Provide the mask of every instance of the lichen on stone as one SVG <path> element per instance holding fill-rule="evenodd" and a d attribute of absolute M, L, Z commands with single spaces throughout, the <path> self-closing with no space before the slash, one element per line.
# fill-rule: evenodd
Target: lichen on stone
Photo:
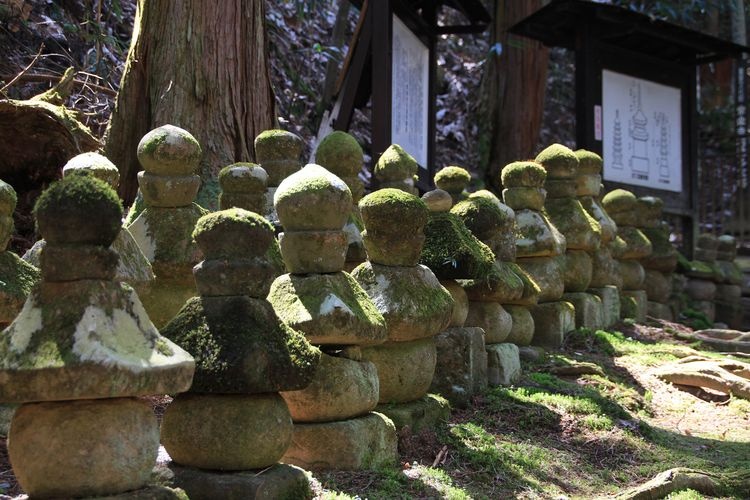
<path fill-rule="evenodd" d="M 501 176 L 501 181 L 504 188 L 519 187 L 529 187 L 542 188 L 547 176 L 547 172 L 542 165 L 534 161 L 521 161 L 508 164 L 502 169 Z"/>
<path fill-rule="evenodd" d="M 264 169 L 255 163 L 243 162 L 239 162 L 228 165 L 221 169 L 218 175 L 218 180 L 222 190 L 226 192 L 235 192 L 252 193 L 265 192 L 268 181 L 268 175 Z"/>
<path fill-rule="evenodd" d="M 398 181 L 406 179 L 410 179 L 418 172 L 418 165 L 415 159 L 398 144 L 392 144 L 380 157 L 377 162 L 374 169 L 374 174 L 378 180 L 382 182 L 391 181 Z"/>
<path fill-rule="evenodd" d="M 440 189 L 442 189 L 452 194 L 460 193 L 464 190 L 471 180 L 471 175 L 466 169 L 456 166 L 446 166 L 436 173 L 434 179 L 435 185 Z"/>
<path fill-rule="evenodd" d="M 376 230 L 382 231 L 387 230 L 402 232 L 406 235 L 419 228 L 423 228 L 427 221 L 429 211 L 425 202 L 418 197 L 395 188 L 386 188 L 374 192 L 364 197 L 359 203 L 360 214 L 365 227 L 371 231 Z"/>
<path fill-rule="evenodd" d="M 557 143 L 549 146 L 537 155 L 535 161 L 542 165 L 548 171 L 548 178 L 569 178 L 574 176 L 577 171 L 579 162 L 575 153 L 566 146 Z"/>
<path fill-rule="evenodd" d="M 203 215 L 197 222 L 193 231 L 192 236 L 203 252 L 210 259 L 260 255 L 266 252 L 274 237 L 274 227 L 262 216 L 252 212 L 238 208 L 232 208 Z"/>
<path fill-rule="evenodd" d="M 469 197 L 469 199 L 461 201 L 452 207 L 450 212 L 460 217 L 470 231 L 476 235 L 479 239 L 483 239 L 485 235 L 497 231 L 510 229 L 515 219 L 515 214 L 511 209 L 504 205 L 505 211 L 499 205 L 485 197 Z"/>
<path fill-rule="evenodd" d="M 355 138 L 346 132 L 340 131 L 334 131 L 323 139 L 318 146 L 315 153 L 315 159 L 316 163 L 331 171 L 336 175 L 341 176 L 353 176 L 357 175 L 361 168 L 363 163 L 363 150 Z"/>
<path fill-rule="evenodd" d="M 294 133 L 279 129 L 270 129 L 262 132 L 254 139 L 254 146 L 257 160 L 261 163 L 271 160 L 298 159 L 302 153 L 303 143 L 302 139 Z"/>

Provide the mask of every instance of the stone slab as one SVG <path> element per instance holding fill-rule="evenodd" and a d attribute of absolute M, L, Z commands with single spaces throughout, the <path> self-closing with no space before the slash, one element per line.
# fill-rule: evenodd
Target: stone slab
<path fill-rule="evenodd" d="M 313 495 L 308 477 L 304 470 L 292 465 L 278 464 L 265 469 L 234 472 L 211 471 L 181 466 L 172 462 L 157 467 L 157 474 L 169 485 L 183 489 L 191 500 L 235 500 L 312 499 Z"/>
<path fill-rule="evenodd" d="M 451 412 L 451 406 L 448 400 L 439 395 L 433 394 L 428 394 L 421 399 L 414 401 L 405 403 L 384 405 L 378 405 L 376 411 L 385 415 L 392 420 L 398 433 L 407 426 L 413 433 L 418 433 L 424 430 L 434 429 L 449 420 Z"/>
<path fill-rule="evenodd" d="M 610 285 L 604 287 L 589 289 L 589 292 L 599 297 L 602 303 L 602 326 L 605 328 L 615 324 L 620 320 L 620 294 L 619 289 L 615 286 Z"/>
<path fill-rule="evenodd" d="M 534 321 L 535 329 L 531 344 L 534 345 L 552 349 L 556 349 L 560 347 L 564 338 L 565 334 L 575 329 L 575 310 L 573 305 L 566 301 L 553 301 L 539 304 L 531 308 L 530 311 Z"/>
<path fill-rule="evenodd" d="M 648 301 L 647 306 L 647 312 L 648 316 L 659 319 L 667 321 L 674 321 L 674 316 L 672 312 L 672 308 L 667 304 L 659 303 L 661 302 Z"/>
<path fill-rule="evenodd" d="M 437 360 L 434 376 L 429 390 L 440 394 L 457 407 L 467 407 L 473 395 L 485 389 L 487 385 L 487 355 L 485 349 L 484 329 L 476 327 L 469 327 L 459 328 L 448 328 L 435 337 L 435 342 L 437 353 Z"/>
<path fill-rule="evenodd" d="M 488 382 L 490 386 L 510 385 L 517 381 L 522 374 L 518 347 L 514 344 L 508 343 L 502 343 L 487 345 L 488 363 Z"/>
<path fill-rule="evenodd" d="M 392 421 L 384 415 L 376 412 L 371 412 L 364 416 L 337 422 L 300 424 L 295 425 L 292 443 L 282 459 L 283 463 L 288 463 L 311 470 L 370 470 L 394 465 L 398 459 L 396 430 Z"/>
<path fill-rule="evenodd" d="M 574 292 L 563 294 L 563 300 L 572 303 L 575 309 L 575 323 L 577 328 L 589 328 L 595 330 L 603 327 L 603 305 L 601 299 L 597 296 L 593 294 L 582 292 Z"/>
<path fill-rule="evenodd" d="M 627 290 L 622 292 L 621 297 L 621 318 L 630 318 L 639 323 L 645 322 L 648 310 L 647 299 L 647 293 L 643 290 Z"/>

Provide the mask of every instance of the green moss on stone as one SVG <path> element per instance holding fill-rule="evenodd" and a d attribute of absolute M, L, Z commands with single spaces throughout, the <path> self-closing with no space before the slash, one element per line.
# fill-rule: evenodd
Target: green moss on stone
<path fill-rule="evenodd" d="M 316 149 L 315 158 L 316 163 L 329 170 L 336 175 L 343 177 L 357 176 L 363 164 L 363 151 L 361 147 L 354 137 L 347 133 L 342 131 L 334 131 L 323 139 Z"/>
<path fill-rule="evenodd" d="M 429 211 L 425 202 L 416 196 L 395 188 L 385 188 L 374 192 L 361 199 L 359 203 L 360 214 L 365 227 L 370 231 L 382 231 L 410 233 L 421 228 L 426 224 Z"/>
<path fill-rule="evenodd" d="M 578 159 L 579 165 L 578 174 L 599 174 L 602 170 L 603 162 L 601 156 L 593 152 L 583 149 L 575 150 L 575 154 Z"/>
<path fill-rule="evenodd" d="M 376 164 L 374 170 L 374 174 L 379 181 L 384 182 L 400 181 L 406 179 L 410 179 L 418 172 L 418 165 L 415 159 L 397 144 L 393 144 L 381 155 Z"/>
<path fill-rule="evenodd" d="M 456 194 L 460 193 L 464 190 L 471 180 L 471 175 L 466 169 L 456 166 L 447 166 L 436 173 L 434 179 L 435 185 L 440 189 L 442 189 L 452 194 Z"/>
<path fill-rule="evenodd" d="M 547 173 L 543 166 L 536 162 L 532 161 L 520 161 L 508 164 L 502 169 L 501 176 L 501 181 L 504 188 L 521 187 L 528 187 L 543 188 L 547 175 Z"/>
<path fill-rule="evenodd" d="M 194 203 L 187 207 L 171 208 L 146 208 L 136 220 L 128 227 L 144 254 L 152 264 L 161 263 L 185 264 L 194 265 L 204 257 L 192 237 L 192 234 L 199 219 L 209 212 Z"/>
<path fill-rule="evenodd" d="M 6 215 L 10 215 L 14 212 L 17 202 L 17 194 L 12 186 L 0 180 L 0 214 Z"/>
<path fill-rule="evenodd" d="M 9 251 L 0 252 L 0 293 L 7 296 L 25 299 L 31 291 L 40 278 L 40 273 L 39 269 L 18 257 L 17 255 Z"/>
<path fill-rule="evenodd" d="M 37 200 L 34 209 L 38 230 L 45 239 L 52 243 L 85 243 L 109 246 L 120 231 L 123 209 L 121 203 L 115 191 L 106 183 L 91 176 L 76 176 L 65 178 L 51 185 Z"/>
<path fill-rule="evenodd" d="M 271 160 L 283 160 L 287 159 L 298 160 L 302 152 L 304 143 L 300 137 L 293 133 L 279 129 L 272 129 L 261 132 L 255 139 L 254 145 L 257 161 L 261 163 Z"/>
<path fill-rule="evenodd" d="M 484 239 L 492 233 L 505 229 L 510 229 L 515 219 L 513 211 L 507 207 L 504 211 L 500 205 L 484 197 L 470 197 L 469 199 L 461 201 L 452 207 L 450 212 L 460 217 L 468 229 L 480 239 Z"/>
<path fill-rule="evenodd" d="M 274 226 L 263 217 L 253 212 L 237 208 L 232 208 L 203 215 L 197 222 L 192 235 L 207 258 L 225 258 L 260 255 L 266 252 L 271 242 L 274 238 Z"/>
<path fill-rule="evenodd" d="M 223 192 L 258 193 L 265 193 L 267 186 L 268 176 L 264 169 L 257 164 L 246 162 L 238 162 L 227 166 L 221 169 L 218 175 L 218 180 Z"/>
<path fill-rule="evenodd" d="M 541 164 L 547 170 L 549 178 L 568 178 L 576 175 L 578 167 L 578 158 L 574 152 L 566 146 L 557 143 L 549 146 L 537 155 L 535 161 Z"/>
<path fill-rule="evenodd" d="M 198 168 L 202 155 L 202 149 L 196 138 L 186 130 L 172 125 L 164 125 L 148 132 L 138 144 L 137 153 L 138 159 L 145 171 L 160 175 L 193 175 Z"/>
<path fill-rule="evenodd" d="M 637 204 L 637 198 L 632 192 L 622 189 L 616 189 L 606 194 L 602 199 L 602 205 L 611 216 L 617 213 L 635 211 Z"/>
<path fill-rule="evenodd" d="M 436 212 L 430 214 L 425 231 L 426 239 L 419 262 L 429 267 L 441 279 L 485 279 L 491 271 L 494 263 L 495 257 L 489 247 L 477 239 L 456 215 L 449 212 Z"/>

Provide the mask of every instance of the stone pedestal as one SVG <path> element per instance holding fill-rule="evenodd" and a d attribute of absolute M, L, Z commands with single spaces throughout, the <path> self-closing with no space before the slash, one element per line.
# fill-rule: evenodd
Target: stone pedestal
<path fill-rule="evenodd" d="M 648 301 L 646 293 L 644 290 L 624 290 L 621 295 L 621 317 L 634 319 L 637 322 L 641 323 L 645 322 L 648 311 Z"/>
<path fill-rule="evenodd" d="M 621 316 L 620 307 L 620 292 L 616 286 L 609 285 L 599 288 L 590 289 L 589 291 L 601 299 L 602 307 L 602 324 L 604 328 L 611 326 L 618 322 Z"/>
<path fill-rule="evenodd" d="M 565 335 L 575 329 L 575 309 L 571 303 L 564 301 L 555 301 L 538 304 L 530 308 L 530 312 L 534 321 L 535 327 L 535 332 L 531 344 L 535 346 L 540 346 L 549 349 L 558 349 L 562 344 Z"/>
<path fill-rule="evenodd" d="M 407 403 L 393 404 L 381 404 L 376 407 L 376 411 L 386 416 L 392 420 L 398 433 L 404 428 L 408 428 L 412 433 L 419 433 L 424 430 L 433 430 L 445 423 L 450 419 L 451 411 L 450 403 L 444 397 L 434 394 L 428 394 L 419 399 Z"/>
<path fill-rule="evenodd" d="M 463 408 L 468 406 L 472 395 L 483 391 L 487 386 L 487 354 L 485 350 L 485 336 L 482 328 L 472 327 L 461 328 L 453 327 L 442 332 L 435 337 L 435 341 L 437 352 L 437 362 L 430 390 L 444 396 L 453 406 Z"/>
<path fill-rule="evenodd" d="M 597 295 L 589 293 L 579 292 L 577 293 L 565 293 L 562 298 L 573 305 L 575 310 L 576 326 L 596 330 L 604 327 L 604 313 L 603 304 L 601 300 Z"/>
<path fill-rule="evenodd" d="M 487 345 L 488 367 L 488 382 L 490 386 L 510 385 L 516 382 L 522 374 L 518 347 L 514 344 L 506 343 Z"/>

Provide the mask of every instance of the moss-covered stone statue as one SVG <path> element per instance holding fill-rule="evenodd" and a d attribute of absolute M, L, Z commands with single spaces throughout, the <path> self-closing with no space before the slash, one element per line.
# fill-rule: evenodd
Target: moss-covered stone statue
<path fill-rule="evenodd" d="M 366 260 L 366 253 L 363 245 L 361 233 L 363 229 L 362 221 L 358 206 L 359 201 L 364 194 L 364 183 L 360 180 L 358 175 L 362 168 L 364 161 L 362 148 L 354 137 L 342 131 L 334 131 L 323 139 L 318 146 L 315 153 L 315 162 L 345 181 L 352 194 L 352 208 L 344 229 L 349 244 L 346 259 L 346 269 L 352 269 Z"/>
<path fill-rule="evenodd" d="M 261 213 L 279 230 L 280 222 L 274 210 L 274 194 L 277 188 L 284 179 L 302 168 L 301 157 L 304 145 L 303 140 L 294 133 L 279 129 L 272 129 L 261 132 L 255 139 L 254 144 L 255 158 L 258 163 L 268 174 L 265 210 Z"/>
<path fill-rule="evenodd" d="M 704 314 L 711 323 L 715 320 L 716 310 L 715 302 L 717 287 L 717 283 L 723 281 L 722 270 L 716 263 L 718 251 L 719 241 L 715 235 L 708 233 L 702 233 L 698 237 L 694 254 L 694 260 L 689 263 L 685 273 L 688 279 L 685 289 L 688 299 L 689 307 Z"/>
<path fill-rule="evenodd" d="M 128 229 L 122 228 L 112 245 L 112 250 L 118 254 L 118 265 L 115 280 L 124 282 L 134 287 L 139 294 L 145 293 L 154 277 L 152 266 L 141 250 L 137 243 Z M 63 177 L 71 175 L 84 175 L 89 174 L 105 182 L 116 190 L 119 184 L 119 173 L 117 167 L 105 157 L 97 153 L 92 152 L 81 154 L 74 157 L 63 167 Z M 40 239 L 24 254 L 23 259 L 33 265 L 38 267 L 43 249 L 46 244 L 45 239 Z"/>
<path fill-rule="evenodd" d="M 468 195 L 465 191 L 471 179 L 470 173 L 466 169 L 456 166 L 448 166 L 443 168 L 435 174 L 434 180 L 436 187 L 449 193 L 454 204 L 468 197 Z"/>
<path fill-rule="evenodd" d="M 191 298 L 163 330 L 163 334 L 195 356 L 196 372 L 190 392 L 177 396 L 167 409 L 162 423 L 162 441 L 173 462 L 174 482 L 193 497 L 192 479 L 198 472 L 203 483 L 223 484 L 229 471 L 254 471 L 234 474 L 236 497 L 262 487 L 279 498 L 296 496 L 290 493 L 307 492 L 299 498 L 311 495 L 304 472 L 292 466 L 276 465 L 292 441 L 292 420 L 287 406 L 279 391 L 304 389 L 311 382 L 320 358 L 320 351 L 309 344 L 302 334 L 283 323 L 265 298 L 277 271 L 267 260 L 266 253 L 274 238 L 273 226 L 260 215 L 236 207 L 202 216 L 192 234 L 206 258 L 193 269 L 200 296 Z M 292 481 L 275 482 L 281 476 L 296 478 Z"/>
<path fill-rule="evenodd" d="M 387 327 L 388 339 L 385 344 L 361 349 L 363 359 L 373 362 L 377 368 L 380 383 L 379 400 L 382 411 L 388 415 L 393 414 L 399 428 L 404 425 L 404 419 L 418 408 L 424 413 L 424 408 L 439 401 L 426 397 L 435 370 L 436 356 L 434 336 L 446 328 L 451 319 L 453 303 L 450 293 L 441 286 L 437 278 L 429 268 L 419 264 L 421 250 L 425 240 L 424 230 L 428 215 L 427 205 L 416 196 L 398 189 L 385 188 L 363 197 L 359 205 L 365 227 L 363 237 L 369 260 L 356 268 L 352 274 L 384 316 Z M 443 411 L 439 404 L 432 411 Z"/>
<path fill-rule="evenodd" d="M 579 163 L 578 156 L 570 149 L 560 144 L 554 144 L 541 151 L 535 160 L 547 170 L 545 185 L 546 192 L 545 209 L 551 221 L 566 238 L 566 252 L 560 258 L 563 271 L 565 292 L 563 299 L 573 304 L 576 310 L 576 326 L 596 329 L 602 326 L 603 307 L 601 299 L 597 296 L 586 292 L 591 282 L 593 270 L 592 256 L 601 246 L 601 229 L 599 224 L 584 208 L 577 196 Z"/>
<path fill-rule="evenodd" d="M 574 152 L 579 161 L 576 179 L 576 195 L 579 201 L 589 215 L 599 224 L 601 239 L 599 248 L 590 253 L 592 264 L 591 278 L 587 292 L 597 296 L 601 301 L 601 326 L 608 327 L 620 321 L 620 299 L 618 286 L 621 286 L 619 266 L 612 254 L 612 247 L 617 237 L 617 226 L 601 205 L 600 200 L 602 188 L 602 158 L 594 152 L 581 149 Z"/>
<path fill-rule="evenodd" d="M 178 498 L 177 494 L 165 488 L 153 487 L 150 493 L 137 490 L 146 487 L 156 458 L 159 441 L 158 423 L 149 405 L 137 396 L 182 392 L 190 388 L 195 362 L 185 351 L 158 333 L 132 287 L 114 280 L 118 255 L 110 248 L 121 228 L 122 207 L 116 193 L 103 182 L 88 176 L 67 176 L 40 195 L 35 208 L 38 231 L 47 243 L 41 258 L 42 280 L 29 296 L 20 314 L 0 337 L 0 402 L 22 403 L 12 419 L 8 443 L 10 459 L 20 485 L 33 498 L 103 496 L 121 494 L 121 498 L 140 498 L 150 495 L 160 498 Z"/>
<path fill-rule="evenodd" d="M 416 185 L 417 173 L 419 168 L 415 159 L 400 146 L 397 144 L 392 144 L 380 157 L 376 163 L 374 169 L 374 175 L 380 188 L 393 188 L 401 190 L 414 195 L 419 194 Z"/>
<path fill-rule="evenodd" d="M 715 300 L 716 320 L 726 323 L 731 329 L 742 329 L 743 309 L 741 304 L 743 273 L 735 261 L 737 254 L 737 242 L 735 237 L 726 234 L 719 237 L 718 241 L 716 265 L 720 269 L 722 279 L 717 285 Z"/>
<path fill-rule="evenodd" d="M 505 166 L 500 174 L 503 187 L 503 200 L 515 213 L 516 263 L 540 289 L 535 303 L 532 294 L 516 303 L 528 306 L 534 322 L 534 334 L 531 340 L 532 344 L 555 349 L 560 346 L 566 333 L 575 328 L 574 308 L 569 302 L 560 300 L 564 291 L 564 274 L 559 257 L 565 253 L 566 243 L 565 236 L 552 224 L 544 210 L 544 206 L 547 193 L 544 188 L 548 170 L 535 161 L 518 161 Z"/>
<path fill-rule="evenodd" d="M 645 273 L 641 260 L 650 256 L 652 252 L 652 243 L 638 227 L 642 219 L 646 217 L 646 213 L 649 209 L 645 203 L 640 203 L 632 192 L 621 189 L 615 189 L 604 196 L 602 200 L 602 206 L 617 225 L 618 231 L 617 245 L 613 250 L 613 256 L 617 259 L 622 282 L 621 289 L 621 318 L 632 318 L 640 322 L 645 321 L 647 312 L 647 295 L 644 287 Z"/>
<path fill-rule="evenodd" d="M 207 212 L 193 201 L 200 187 L 201 177 L 196 174 L 202 153 L 200 145 L 190 133 L 183 129 L 170 125 L 166 125 L 153 130 L 144 136 L 139 143 L 137 156 L 144 169 L 137 176 L 145 209 L 126 227 L 152 266 L 155 278 L 140 295 L 151 319 L 157 327 L 162 327 L 177 313 L 188 298 L 195 296 L 197 292 L 191 268 L 202 259 L 202 254 L 191 236 L 197 220 Z"/>
<path fill-rule="evenodd" d="M 276 278 L 272 284 L 268 298 L 280 318 L 292 327 L 304 333 L 308 340 L 323 351 L 319 367 L 311 384 L 303 390 L 283 392 L 295 424 L 292 444 L 283 457 L 284 462 L 314 469 L 370 469 L 394 462 L 396 457 L 396 438 L 393 423 L 382 414 L 373 412 L 378 400 L 378 377 L 375 365 L 360 358 L 358 347 L 379 344 L 386 339 L 386 326 L 382 315 L 355 279 L 343 270 L 348 246 L 347 237 L 343 229 L 352 207 L 352 193 L 342 180 L 319 165 L 310 164 L 284 180 L 275 192 L 274 205 L 284 230 L 279 236 L 282 255 L 289 273 Z"/>

